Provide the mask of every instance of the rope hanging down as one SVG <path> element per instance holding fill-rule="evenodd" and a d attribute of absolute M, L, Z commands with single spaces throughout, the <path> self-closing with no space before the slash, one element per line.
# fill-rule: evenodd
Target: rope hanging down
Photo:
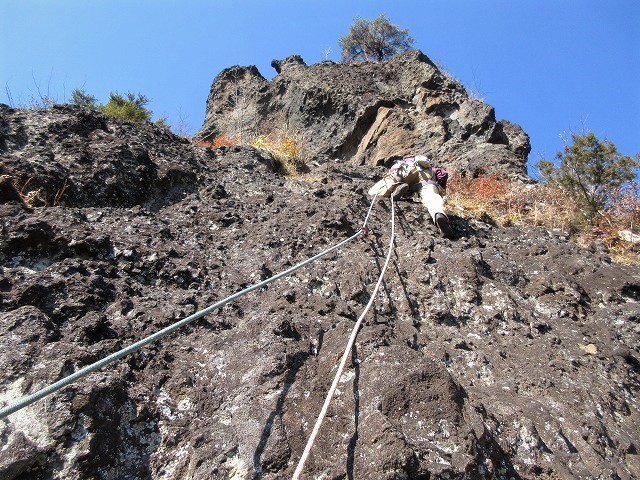
<path fill-rule="evenodd" d="M 42 389 L 20 399 L 14 403 L 0 409 L 0 420 L 33 403 L 57 391 L 83 377 L 115 361 L 136 351 L 144 346 L 153 342 L 196 320 L 238 298 L 290 274 L 316 260 L 340 248 L 349 242 L 363 235 L 366 231 L 366 225 L 377 197 L 374 196 L 362 227 L 354 234 L 348 238 L 310 258 L 288 269 L 265 280 L 244 289 L 155 333 L 98 361 L 75 372 Z"/>
<path fill-rule="evenodd" d="M 379 278 L 364 310 L 356 322 L 351 334 L 332 384 L 328 392 L 324 403 L 318 418 L 315 424 L 296 469 L 291 480 L 298 480 L 322 423 L 332 399 L 347 360 L 351 352 L 354 343 L 362 322 L 372 305 L 380 287 L 386 270 L 390 260 L 393 249 L 395 233 L 395 224 L 394 219 L 395 209 L 393 195 L 391 198 L 391 234 L 388 252 Z"/>

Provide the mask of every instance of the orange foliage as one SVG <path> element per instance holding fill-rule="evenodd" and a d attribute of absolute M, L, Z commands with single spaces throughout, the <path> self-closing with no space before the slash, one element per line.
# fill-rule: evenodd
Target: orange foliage
<path fill-rule="evenodd" d="M 482 202 L 490 202 L 506 194 L 509 188 L 509 181 L 495 174 L 485 175 L 481 175 L 473 179 L 464 178 L 458 174 L 453 174 L 448 183 L 448 190 L 452 193 L 456 193 L 467 196 L 470 196 Z"/>
<path fill-rule="evenodd" d="M 202 147 L 214 148 L 235 146 L 239 144 L 240 140 L 237 136 L 233 137 L 229 137 L 228 135 L 224 133 L 209 141 L 204 139 L 194 139 L 194 145 Z"/>
<path fill-rule="evenodd" d="M 483 175 L 473 179 L 465 178 L 455 174 L 451 176 L 448 196 L 450 203 L 459 210 L 464 211 L 473 216 L 487 216 L 495 221 L 504 225 L 521 224 L 531 224 L 543 226 L 550 228 L 567 228 L 571 225 L 575 209 L 575 201 L 559 188 L 554 188 L 541 184 L 524 186 L 523 184 L 513 183 L 507 178 L 495 174 Z"/>
<path fill-rule="evenodd" d="M 609 248 L 615 260 L 624 263 L 640 264 L 640 243 L 625 241 L 620 236 L 621 230 L 636 231 L 640 222 L 640 183 L 633 182 L 625 188 L 612 192 L 612 200 L 609 206 L 592 225 L 580 220 L 579 207 L 574 198 L 559 185 L 551 183 L 522 184 L 494 174 L 484 175 L 471 179 L 452 173 L 448 182 L 447 197 L 451 210 L 463 212 L 464 216 L 470 216 L 506 226 L 513 225 L 535 225 L 547 228 L 560 228 L 571 233 L 578 242 L 584 245 L 588 245 L 595 241 L 601 242 Z"/>

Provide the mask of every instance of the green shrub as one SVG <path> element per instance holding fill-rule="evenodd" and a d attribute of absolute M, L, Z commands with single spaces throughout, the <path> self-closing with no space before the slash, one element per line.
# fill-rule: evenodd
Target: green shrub
<path fill-rule="evenodd" d="M 69 103 L 73 105 L 94 109 L 97 107 L 97 98 L 87 93 L 81 89 L 74 89 L 71 93 L 71 97 Z"/>
<path fill-rule="evenodd" d="M 600 141 L 592 131 L 584 135 L 572 134 L 573 143 L 566 146 L 563 152 L 558 152 L 555 158 L 561 162 L 557 167 L 553 162 L 545 160 L 539 161 L 536 166 L 547 183 L 556 184 L 567 190 L 577 201 L 581 213 L 585 220 L 592 224 L 596 217 L 601 215 L 606 208 L 611 206 L 614 192 L 635 179 L 635 170 L 640 164 L 640 154 L 634 158 L 620 154 L 614 144 L 608 140 Z"/>
<path fill-rule="evenodd" d="M 150 101 L 142 94 L 135 95 L 129 91 L 125 97 L 116 93 L 111 93 L 109 100 L 106 104 L 98 107 L 104 114 L 113 117 L 132 122 L 146 122 L 151 120 L 152 112 L 144 107 Z"/>

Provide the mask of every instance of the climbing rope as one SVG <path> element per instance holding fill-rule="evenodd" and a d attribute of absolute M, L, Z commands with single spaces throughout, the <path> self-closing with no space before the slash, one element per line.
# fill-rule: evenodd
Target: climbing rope
<path fill-rule="evenodd" d="M 295 471 L 291 480 L 298 480 L 322 423 L 332 399 L 347 360 L 351 352 L 354 343 L 362 322 L 372 305 L 380 287 L 386 270 L 390 260 L 393 249 L 395 233 L 395 220 L 394 222 L 395 210 L 394 200 L 391 196 L 391 234 L 388 252 L 378 280 L 367 304 L 365 308 L 355 324 L 346 347 L 332 384 L 328 392 L 324 403 Z"/>
<path fill-rule="evenodd" d="M 254 285 L 250 286 L 175 323 L 139 341 L 69 375 L 46 387 L 20 399 L 14 403 L 0 409 L 0 420 L 25 407 L 51 394 L 101 368 L 140 349 L 144 346 L 153 342 L 196 320 L 242 296 L 284 277 L 340 248 L 349 242 L 361 236 L 367 231 L 366 226 L 377 196 L 373 198 L 364 222 L 361 228 L 354 234 L 348 238 L 310 258 L 288 269 Z"/>

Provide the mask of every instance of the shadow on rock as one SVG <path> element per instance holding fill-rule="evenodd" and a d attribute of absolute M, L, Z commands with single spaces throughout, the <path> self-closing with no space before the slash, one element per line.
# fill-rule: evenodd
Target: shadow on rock
<path fill-rule="evenodd" d="M 293 385 L 299 371 L 304 365 L 310 354 L 307 352 L 297 352 L 290 360 L 292 366 L 287 372 L 284 379 L 284 384 L 277 401 L 274 409 L 270 414 L 265 424 L 257 447 L 253 456 L 253 468 L 254 470 L 253 479 L 256 480 L 262 479 L 265 472 L 276 471 L 280 470 L 284 465 L 280 465 L 282 459 L 278 458 L 275 462 L 271 459 L 263 460 L 262 458 L 271 435 L 275 420 L 282 416 L 284 404 L 290 389 Z"/>

